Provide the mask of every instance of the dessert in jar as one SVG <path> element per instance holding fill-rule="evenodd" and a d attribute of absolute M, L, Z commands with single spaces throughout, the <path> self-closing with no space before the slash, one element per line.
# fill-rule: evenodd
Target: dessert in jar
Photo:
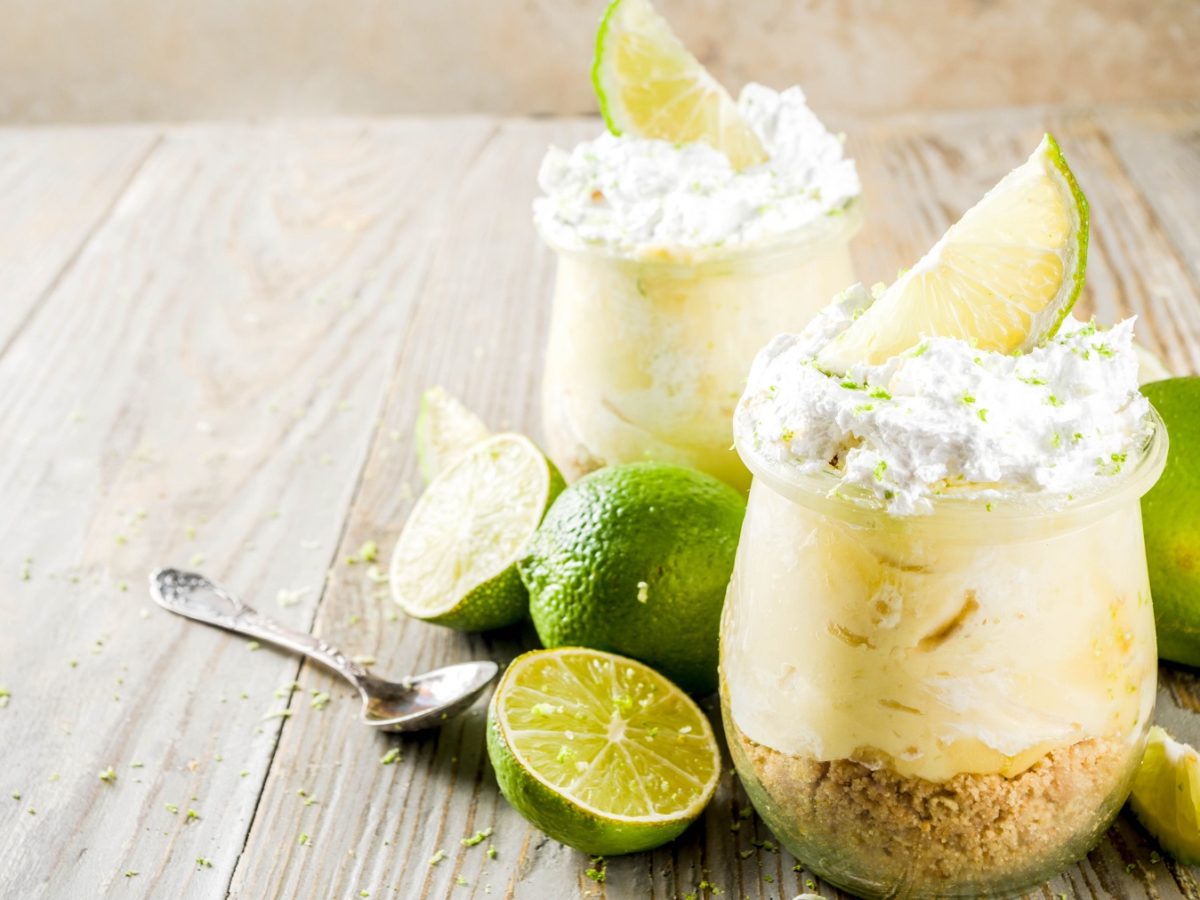
<path fill-rule="evenodd" d="M 724 722 L 736 768 L 756 808 L 786 846 L 824 879 L 863 896 L 971 896 L 1016 893 L 1055 874 L 1092 848 L 1123 804 L 1142 753 L 1156 693 L 1156 646 L 1138 501 L 1160 475 L 1167 451 L 1162 423 L 1138 391 L 1132 319 L 1106 330 L 1065 316 L 1081 281 L 1087 234 L 1086 206 L 1079 193 L 1059 236 L 1048 239 L 1059 280 L 1004 281 L 1033 267 L 983 264 L 966 256 L 984 245 L 1027 249 L 1008 222 L 983 221 L 1027 206 L 1020 194 L 1027 173 L 995 190 L 894 287 L 873 295 L 857 285 L 842 294 L 798 335 L 780 335 L 757 356 L 733 424 L 738 452 L 755 476 L 721 628 L 721 694 Z M 978 292 L 956 286 L 978 317 L 931 314 L 907 337 L 904 323 L 938 299 L 938 279 L 973 272 L 1000 279 Z M 1030 313 L 1019 328 L 997 324 L 1016 306 Z M 919 282 L 919 302 L 901 303 L 896 296 Z M 1002 297 L 1000 319 L 983 309 L 989 297 Z M 1040 241 L 1055 229 L 1029 229 Z"/>
<path fill-rule="evenodd" d="M 633 132 L 607 133 L 568 150 L 551 148 L 538 176 L 543 195 L 534 202 L 535 225 L 558 259 L 543 384 L 543 427 L 550 456 L 569 479 L 604 465 L 650 459 L 693 466 L 742 487 L 750 478 L 732 447 L 730 423 L 749 365 L 760 346 L 780 331 L 798 330 L 832 295 L 854 279 L 848 244 L 860 225 L 859 180 L 840 137 L 828 131 L 809 108 L 799 87 L 779 92 L 750 83 L 735 104 L 726 94 L 727 116 L 737 120 L 753 150 L 717 149 L 712 134 L 664 140 Z M 622 0 L 621 7 L 639 6 L 638 0 Z"/>

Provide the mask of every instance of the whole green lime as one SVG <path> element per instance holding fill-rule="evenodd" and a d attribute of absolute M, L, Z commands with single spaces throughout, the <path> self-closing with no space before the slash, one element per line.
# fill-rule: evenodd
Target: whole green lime
<path fill-rule="evenodd" d="M 745 511 L 745 497 L 719 480 L 695 470 L 667 464 L 648 462 L 609 467 L 592 473 L 565 490 L 553 504 L 517 565 L 530 594 L 530 614 L 545 647 L 581 646 L 624 654 L 653 666 L 690 692 L 708 692 L 716 688 L 720 615 Z"/>
<path fill-rule="evenodd" d="M 1200 463 L 1200 376 L 1190 376 L 1164 380 L 1145 385 L 1142 389 L 1166 424 L 1170 443 L 1167 462 L 1161 478 L 1142 500 L 1143 520 L 1159 654 L 1163 659 L 1200 667 Z"/>

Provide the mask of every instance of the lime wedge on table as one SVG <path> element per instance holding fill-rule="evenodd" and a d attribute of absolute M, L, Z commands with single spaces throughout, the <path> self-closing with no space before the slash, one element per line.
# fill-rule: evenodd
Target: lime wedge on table
<path fill-rule="evenodd" d="M 1200 756 L 1194 748 L 1174 740 L 1159 726 L 1151 727 L 1147 748 L 1136 777 L 1130 801 L 1132 809 L 1142 823 L 1167 851 L 1181 863 L 1192 865 L 1200 863 Z"/>
<path fill-rule="evenodd" d="M 593 855 L 613 855 L 651 849 L 674 838 L 699 816 L 714 793 L 720 772 L 720 754 L 707 718 L 684 692 L 644 664 L 613 654 L 578 647 L 527 652 L 512 662 L 497 687 L 488 713 L 488 750 L 502 793 L 524 817 L 555 839 Z"/>
<path fill-rule="evenodd" d="M 528 596 L 514 565 L 547 509 L 565 484 L 556 469 L 527 438 L 514 434 L 500 434 L 474 446 L 439 474 L 414 506 L 393 553 L 389 574 L 394 600 L 412 617 L 465 630 L 483 630 L 512 624 L 528 614 Z"/>
<path fill-rule="evenodd" d="M 490 432 L 478 416 L 465 407 L 459 400 L 438 385 L 425 391 L 421 398 L 415 429 L 416 450 L 419 470 L 426 483 L 431 482 L 438 473 L 472 446 L 490 436 Z"/>
<path fill-rule="evenodd" d="M 756 134 L 740 115 L 736 104 L 727 92 L 686 49 L 648 0 L 613 0 L 602 19 L 597 36 L 592 78 L 605 122 L 614 134 L 630 133 L 637 136 L 680 143 L 704 141 L 727 156 L 735 168 L 742 169 L 765 162 L 768 158 Z"/>
<path fill-rule="evenodd" d="M 878 364 L 916 346 L 926 337 L 941 336 L 971 340 L 982 350 L 1005 352 L 1030 349 L 1054 333 L 1073 305 L 1083 285 L 1088 243 L 1088 205 L 1055 140 L 1047 134 L 1028 161 L 1007 175 L 955 224 L 913 268 L 905 273 L 818 356 L 818 364 L 834 372 L 846 372 L 854 363 Z"/>

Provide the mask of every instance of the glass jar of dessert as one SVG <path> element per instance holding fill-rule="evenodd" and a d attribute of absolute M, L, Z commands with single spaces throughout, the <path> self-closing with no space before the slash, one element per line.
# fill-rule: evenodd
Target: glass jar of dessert
<path fill-rule="evenodd" d="M 569 479 L 607 464 L 653 459 L 696 467 L 743 488 L 750 477 L 732 448 L 731 419 L 750 362 L 763 343 L 778 332 L 800 329 L 833 293 L 854 280 L 848 243 L 861 225 L 859 184 L 853 161 L 844 156 L 841 138 L 828 132 L 807 106 L 800 89 L 777 92 L 753 83 L 744 89 L 736 107 L 768 155 L 765 161 L 737 171 L 728 158 L 701 139 L 680 143 L 610 133 L 566 151 L 551 148 L 538 178 L 545 194 L 534 203 L 534 220 L 543 239 L 557 253 L 557 270 L 543 384 L 543 427 L 549 455 Z"/>
<path fill-rule="evenodd" d="M 856 203 L 839 216 L 824 219 L 786 243 L 711 253 L 665 252 L 640 258 L 600 250 L 559 247 L 553 307 L 543 384 L 543 423 L 549 455 L 570 478 L 607 464 L 651 459 L 695 467 L 739 487 L 749 486 L 749 474 L 732 448 L 731 420 L 749 364 L 759 348 L 777 332 L 798 329 L 854 277 L 848 244 L 861 219 Z"/>
<path fill-rule="evenodd" d="M 725 727 L 736 768 L 755 807 L 787 848 L 829 882 L 865 897 L 1004 895 L 1040 883 L 1088 852 L 1124 803 L 1141 756 L 1156 695 L 1156 643 L 1138 501 L 1161 474 L 1168 444 L 1162 423 L 1137 391 L 1131 322 L 1106 331 L 1068 318 L 1059 334 L 1023 356 L 981 351 L 969 341 L 937 337 L 899 358 L 834 377 L 811 362 L 847 324 L 858 297 L 830 307 L 803 334 L 778 337 L 757 359 L 735 419 L 735 445 L 755 477 L 721 625 L 721 696 Z"/>

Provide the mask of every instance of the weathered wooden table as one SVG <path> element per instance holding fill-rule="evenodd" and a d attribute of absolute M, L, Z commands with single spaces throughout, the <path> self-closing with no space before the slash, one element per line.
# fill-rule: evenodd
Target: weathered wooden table
<path fill-rule="evenodd" d="M 794 897 L 812 876 L 764 845 L 765 826 L 737 816 L 746 799 L 730 775 L 700 824 L 660 851 L 609 861 L 603 884 L 586 877 L 590 860 L 533 830 L 500 798 L 484 752 L 482 706 L 430 735 L 388 738 L 357 725 L 358 699 L 323 669 L 158 610 L 146 596 L 146 572 L 163 564 L 191 565 L 225 581 L 266 612 L 376 659 L 376 671 L 391 676 L 477 656 L 505 661 L 533 642 L 526 631 L 469 637 L 403 618 L 363 565 L 346 562 L 370 538 L 387 553 L 419 488 L 410 434 L 419 392 L 440 382 L 493 424 L 538 434 L 537 396 L 553 262 L 529 224 L 536 169 L 547 142 L 571 143 L 598 130 L 595 122 L 468 119 L 0 131 L 0 687 L 0 881 L 3 898 L 140 897 L 572 897 Z M 1136 312 L 1140 338 L 1180 374 L 1200 368 L 1200 105 L 1101 111 L 1015 110 L 869 123 L 843 122 L 865 183 L 869 222 L 854 248 L 863 281 L 891 280 L 1051 128 L 1061 140 L 1092 202 L 1094 221 L 1085 312 L 1107 322 Z M 1042 889 L 1041 896 L 1200 897 L 1200 873 L 1160 857 L 1148 837 L 1124 816 L 1089 858 Z M 1188 739 L 1200 741 L 1200 681 L 1192 672 L 1164 669 L 1158 718 Z M 461 841 L 487 827 L 494 835 L 473 847 Z"/>

